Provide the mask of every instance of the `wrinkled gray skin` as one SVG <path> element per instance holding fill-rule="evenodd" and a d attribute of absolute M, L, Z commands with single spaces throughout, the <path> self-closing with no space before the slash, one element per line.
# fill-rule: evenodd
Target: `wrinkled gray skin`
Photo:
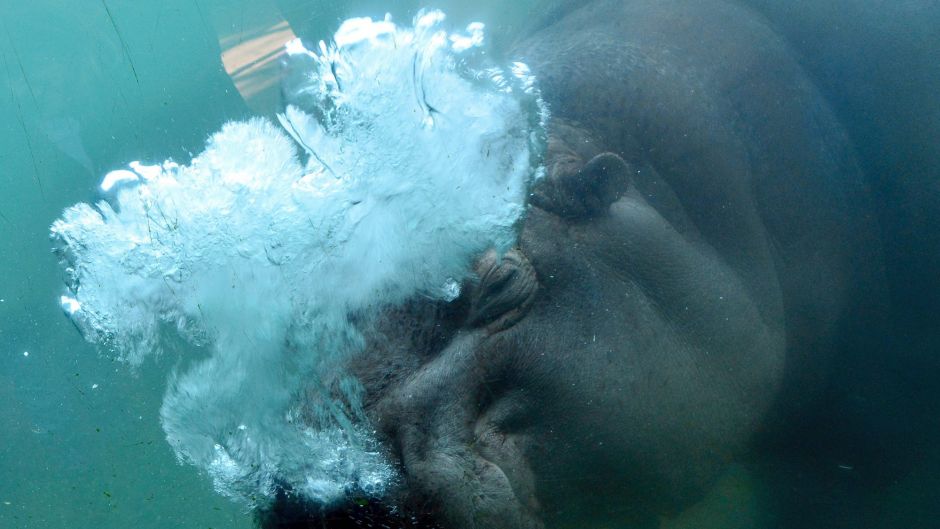
<path fill-rule="evenodd" d="M 742 454 L 750 440 L 813 394 L 833 350 L 849 343 L 853 322 L 865 320 L 858 297 L 877 307 L 881 292 L 878 230 L 871 222 L 860 167 L 844 129 L 782 38 L 755 12 L 728 1 L 635 0 L 623 2 L 597 2 L 540 25 L 513 50 L 535 73 L 552 112 L 546 177 L 535 189 L 516 249 L 502 257 L 484 255 L 477 265 L 478 277 L 453 304 L 419 301 L 387 313 L 370 335 L 368 350 L 351 365 L 366 389 L 365 410 L 404 478 L 390 500 L 433 514 L 446 529 L 644 526 L 660 514 L 674 512 L 700 497 L 727 463 Z"/>

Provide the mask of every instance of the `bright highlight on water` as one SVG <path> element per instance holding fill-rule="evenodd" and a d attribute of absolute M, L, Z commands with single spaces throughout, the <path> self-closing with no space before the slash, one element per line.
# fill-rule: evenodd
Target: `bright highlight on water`
<path fill-rule="evenodd" d="M 378 450 L 359 407 L 359 383 L 342 372 L 343 361 L 363 346 L 350 315 L 365 323 L 376 310 L 417 295 L 453 300 L 475 257 L 491 247 L 503 252 L 513 244 L 530 182 L 538 176 L 546 114 L 524 64 L 504 70 L 486 64 L 482 24 L 471 24 L 465 33 L 446 33 L 441 11 L 420 12 L 411 28 L 365 18 L 344 21 L 331 44 L 310 52 L 298 40 L 288 43 L 287 85 L 289 102 L 277 125 L 262 119 L 228 123 L 188 165 L 135 163 L 107 174 L 100 185 L 101 201 L 69 207 L 51 228 L 65 262 L 70 288 L 60 302 L 87 339 L 133 366 L 158 351 L 172 332 L 210 351 L 208 357 L 171 376 L 161 413 L 163 427 L 179 458 L 208 471 L 220 492 L 256 505 L 268 501 L 280 482 L 316 501 L 330 503 L 351 492 L 380 495 L 396 476 Z"/>

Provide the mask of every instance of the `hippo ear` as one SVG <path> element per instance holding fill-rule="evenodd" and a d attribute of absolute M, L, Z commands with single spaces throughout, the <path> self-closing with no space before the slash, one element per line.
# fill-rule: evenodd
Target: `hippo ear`
<path fill-rule="evenodd" d="M 531 204 L 566 218 L 585 218 L 600 215 L 606 212 L 611 204 L 616 201 L 627 191 L 630 178 L 629 166 L 621 157 L 613 153 L 605 152 L 595 156 L 579 167 L 577 158 L 570 157 L 559 160 L 550 165 L 548 175 L 536 184 L 531 197 Z"/>
<path fill-rule="evenodd" d="M 479 282 L 472 291 L 470 298 L 470 306 L 467 323 L 470 327 L 484 327 L 491 333 L 506 329 L 518 321 L 525 313 L 533 301 L 538 285 L 534 269 L 522 252 L 517 249 L 511 249 L 501 257 L 491 250 L 480 259 L 475 266 Z"/>

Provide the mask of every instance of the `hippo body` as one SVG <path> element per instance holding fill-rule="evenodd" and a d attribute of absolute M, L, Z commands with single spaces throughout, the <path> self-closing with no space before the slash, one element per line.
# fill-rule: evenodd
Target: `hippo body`
<path fill-rule="evenodd" d="M 747 452 L 755 436 L 783 431 L 821 393 L 832 357 L 860 348 L 884 331 L 886 295 L 880 230 L 862 167 L 850 137 L 784 38 L 757 12 L 737 2 L 718 0 L 600 0 L 556 10 L 519 39 L 510 55 L 530 65 L 551 112 L 545 177 L 535 185 L 516 249 L 502 256 L 487 254 L 477 264 L 477 276 L 454 302 L 419 300 L 388 311 L 368 334 L 368 347 L 349 366 L 365 387 L 365 410 L 403 479 L 387 501 L 445 528 L 545 529 L 572 527 L 656 527 L 660 516 L 680 511 L 701 497 L 724 467 Z"/>

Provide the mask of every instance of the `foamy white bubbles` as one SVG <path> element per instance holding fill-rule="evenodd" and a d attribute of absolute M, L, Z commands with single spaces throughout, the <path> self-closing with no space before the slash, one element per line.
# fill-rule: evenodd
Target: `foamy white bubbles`
<path fill-rule="evenodd" d="M 485 66 L 483 25 L 471 24 L 464 33 L 446 33 L 441 11 L 421 12 L 410 29 L 365 18 L 345 21 L 331 43 L 311 52 L 297 40 L 287 44 L 287 106 L 278 126 L 261 119 L 226 124 L 189 165 L 135 163 L 106 175 L 100 189 L 102 201 L 70 207 L 51 227 L 66 267 L 70 290 L 59 302 L 87 338 L 134 366 L 157 351 L 172 332 L 207 348 L 209 356 L 172 375 L 161 412 L 164 429 L 179 457 L 208 471 L 221 492 L 257 505 L 270 499 L 280 484 L 326 504 L 352 492 L 379 495 L 396 476 L 372 437 L 360 407 L 361 386 L 343 371 L 344 361 L 362 348 L 362 339 L 348 317 L 363 321 L 379 309 L 417 295 L 449 300 L 456 297 L 475 257 L 491 247 L 503 251 L 513 244 L 530 181 L 538 176 L 545 112 L 523 64 L 504 70 Z"/>

